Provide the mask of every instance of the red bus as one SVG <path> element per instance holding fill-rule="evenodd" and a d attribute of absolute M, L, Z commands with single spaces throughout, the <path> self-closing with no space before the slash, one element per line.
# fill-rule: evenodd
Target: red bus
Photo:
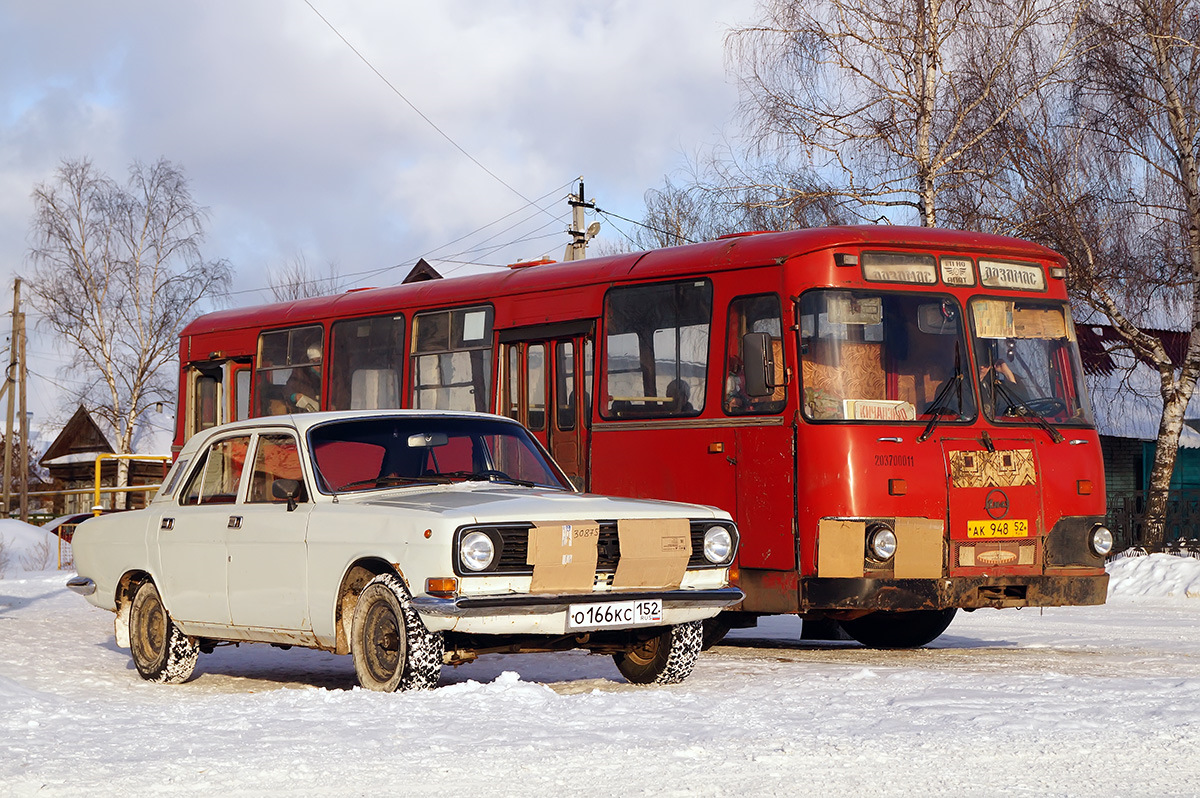
<path fill-rule="evenodd" d="M 1104 472 L 1065 291 L 1065 261 L 1047 248 L 1007 237 L 931 229 L 862 226 L 734 235 L 706 243 L 564 263 L 518 264 L 503 272 L 422 282 L 208 314 L 181 332 L 180 402 L 175 443 L 222 421 L 287 412 L 405 407 L 489 411 L 519 419 L 539 438 L 581 490 L 707 503 L 731 512 L 742 534 L 734 576 L 746 600 L 711 626 L 712 638 L 765 614 L 797 613 L 810 621 L 837 622 L 852 638 L 877 647 L 921 646 L 941 633 L 957 609 L 1101 604 L 1107 595 Z"/>

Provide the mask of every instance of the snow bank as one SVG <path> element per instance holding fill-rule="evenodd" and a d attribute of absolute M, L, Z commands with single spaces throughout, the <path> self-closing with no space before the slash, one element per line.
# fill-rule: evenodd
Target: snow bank
<path fill-rule="evenodd" d="M 1164 554 L 1153 554 L 1146 556 L 1125 557 L 1108 564 L 1107 569 L 1110 576 L 1109 597 L 1122 596 L 1200 598 L 1200 559 Z"/>
<path fill-rule="evenodd" d="M 8 519 L 0 519 L 0 578 L 26 571 L 40 571 L 53 569 L 57 566 L 58 544 L 56 536 L 38 527 L 18 520 Z"/>

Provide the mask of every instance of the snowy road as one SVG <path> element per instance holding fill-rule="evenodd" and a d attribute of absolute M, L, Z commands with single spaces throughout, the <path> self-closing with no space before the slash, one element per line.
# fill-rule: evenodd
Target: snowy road
<path fill-rule="evenodd" d="M 126 651 L 115 647 L 110 616 L 64 590 L 62 573 L 0 579 L 0 795 L 258 794 L 409 795 L 1007 795 L 1200 795 L 1200 599 L 1114 597 L 1106 607 L 963 613 L 928 650 L 878 653 L 850 645 L 800 643 L 797 619 L 771 618 L 707 653 L 683 686 L 641 689 L 623 683 L 610 659 L 581 654 L 494 656 L 443 673 L 443 687 L 428 693 L 383 695 L 355 689 L 350 659 L 316 652 L 244 645 L 201 657 L 196 679 L 181 686 L 154 686 L 139 680 Z"/>

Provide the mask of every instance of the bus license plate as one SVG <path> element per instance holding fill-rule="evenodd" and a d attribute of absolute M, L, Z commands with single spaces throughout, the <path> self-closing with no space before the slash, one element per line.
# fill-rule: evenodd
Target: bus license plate
<path fill-rule="evenodd" d="M 663 619 L 662 599 L 646 599 L 589 604 L 575 604 L 568 607 L 567 630 L 594 629 L 659 624 Z"/>
<path fill-rule="evenodd" d="M 985 538 L 1021 538 L 1029 536 L 1029 521 L 1022 519 L 1005 519 L 1003 520 L 976 520 L 967 522 L 967 528 L 968 538 L 976 539 Z"/>

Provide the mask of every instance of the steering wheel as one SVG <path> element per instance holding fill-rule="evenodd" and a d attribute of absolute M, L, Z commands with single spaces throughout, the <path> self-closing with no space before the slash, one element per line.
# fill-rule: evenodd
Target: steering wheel
<path fill-rule="evenodd" d="M 1053 397 L 1039 397 L 1028 400 L 1024 404 L 1032 411 L 1043 417 L 1060 414 L 1066 410 L 1066 403 L 1060 399 Z"/>

